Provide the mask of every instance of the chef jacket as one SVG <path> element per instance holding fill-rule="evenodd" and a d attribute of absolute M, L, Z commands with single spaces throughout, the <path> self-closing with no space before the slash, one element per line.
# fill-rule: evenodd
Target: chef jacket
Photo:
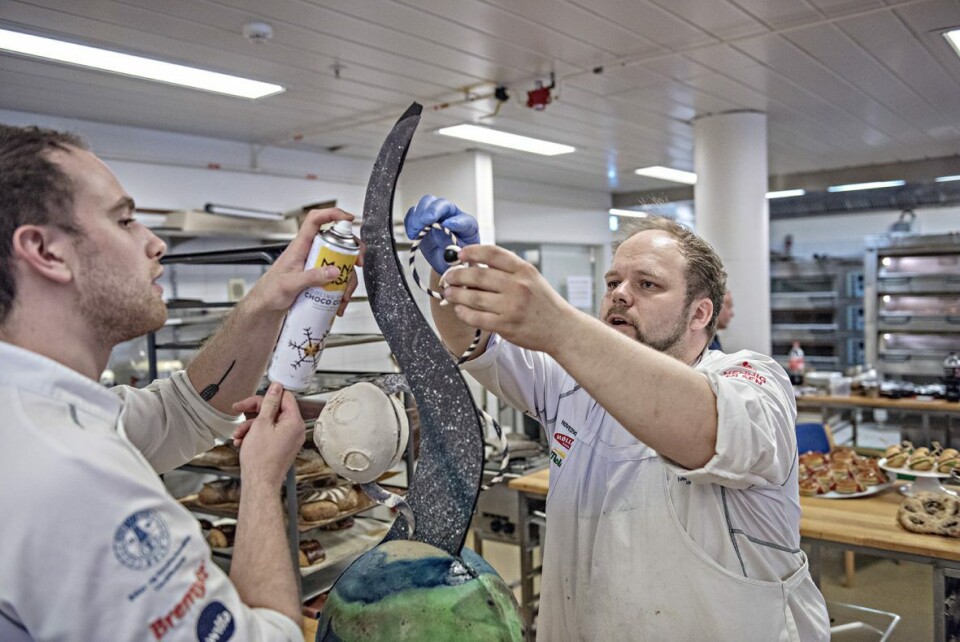
<path fill-rule="evenodd" d="M 463 367 L 501 399 L 541 422 L 550 436 L 550 476 L 537 640 L 541 641 L 594 640 L 828 640 L 830 636 L 825 601 L 809 575 L 806 558 L 799 546 L 799 503 L 795 430 L 796 409 L 790 382 L 780 366 L 769 358 L 746 350 L 732 354 L 706 350 L 694 368 L 706 378 L 717 397 L 718 426 L 715 453 L 703 467 L 690 471 L 664 458 L 630 434 L 547 354 L 518 348 L 494 334 L 484 354 Z M 645 390 L 632 391 L 642 398 Z"/>
<path fill-rule="evenodd" d="M 110 390 L 53 360 L 0 341 L 0 641 L 120 640 L 261 641 L 302 640 L 302 632 L 292 619 L 274 610 L 245 606 L 226 574 L 213 563 L 196 518 L 168 494 L 157 473 L 165 473 L 211 447 L 217 437 L 230 435 L 239 420 L 215 410 L 200 397 L 183 371 L 143 389 L 120 387 Z"/>

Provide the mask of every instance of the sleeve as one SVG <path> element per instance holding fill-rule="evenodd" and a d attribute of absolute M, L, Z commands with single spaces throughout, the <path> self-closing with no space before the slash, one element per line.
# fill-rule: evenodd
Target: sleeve
<path fill-rule="evenodd" d="M 773 359 L 747 351 L 742 351 L 731 355 L 724 355 L 699 370 L 705 375 L 717 398 L 718 429 L 715 455 L 701 468 L 689 471 L 665 459 L 667 466 L 694 483 L 712 483 L 734 488 L 782 485 L 788 478 L 797 456 L 795 430 L 796 408 L 793 390 L 786 373 Z"/>
<path fill-rule="evenodd" d="M 202 399 L 191 383 L 185 371 L 178 371 L 169 378 L 155 381 L 143 389 L 121 386 L 115 389 L 123 401 L 122 427 L 127 437 L 142 453 L 158 473 L 167 472 L 185 463 L 198 454 L 210 449 L 218 437 L 229 437 L 240 422 L 240 417 L 227 415 L 215 409 Z"/>
<path fill-rule="evenodd" d="M 558 395 L 556 394 L 563 371 L 553 359 L 544 353 L 524 349 L 512 344 L 496 334 L 491 334 L 485 352 L 479 357 L 463 364 L 462 368 L 474 377 L 488 390 L 503 401 L 546 426 L 550 417 L 555 417 Z"/>
<path fill-rule="evenodd" d="M 152 473 L 131 474 L 122 470 L 121 450 L 129 447 L 117 442 L 111 461 L 114 471 L 106 465 L 94 466 L 79 456 L 64 464 L 62 459 L 59 474 L 35 486 L 33 501 L 45 508 L 20 532 L 25 536 L 13 563 L 5 569 L 4 580 L 18 583 L 17 616 L 33 639 L 52 641 L 89 640 L 239 641 L 303 641 L 303 633 L 294 621 L 277 611 L 246 606 L 225 573 L 214 564 L 196 519 L 164 493 L 162 486 L 147 479 Z"/>

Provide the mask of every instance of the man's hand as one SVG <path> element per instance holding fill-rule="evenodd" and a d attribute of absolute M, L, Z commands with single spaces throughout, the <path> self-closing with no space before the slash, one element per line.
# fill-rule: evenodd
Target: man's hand
<path fill-rule="evenodd" d="M 438 222 L 455 234 L 461 247 L 479 243 L 479 228 L 477 220 L 472 216 L 462 211 L 455 205 L 447 200 L 430 195 L 424 195 L 416 206 L 409 209 L 404 220 L 407 236 L 413 241 L 425 227 Z M 419 246 L 419 251 L 438 274 L 443 274 L 451 266 L 443 257 L 445 248 L 452 243 L 451 239 L 440 230 L 433 229 L 425 236 Z"/>
<path fill-rule="evenodd" d="M 462 249 L 459 259 L 471 266 L 449 271 L 445 278 L 448 287 L 443 290 L 444 297 L 453 304 L 456 316 L 464 324 L 498 334 L 519 346 L 552 354 L 573 338 L 569 321 L 580 313 L 566 302 L 549 284 L 534 266 L 508 251 L 491 245 L 474 245 Z"/>
<path fill-rule="evenodd" d="M 279 488 L 305 440 L 305 427 L 294 397 L 278 383 L 271 383 L 265 396 L 249 398 L 235 404 L 234 408 L 247 414 L 248 418 L 234 433 L 234 443 L 240 447 L 241 474 L 243 483 L 262 483 Z"/>
<path fill-rule="evenodd" d="M 324 286 L 339 275 L 338 271 L 334 274 L 334 268 L 303 270 L 314 238 L 322 226 L 340 220 L 353 220 L 354 216 L 335 207 L 321 210 L 311 210 L 307 215 L 297 235 L 275 262 L 257 282 L 248 295 L 248 298 L 253 298 L 265 308 L 285 312 L 292 304 L 298 294 L 307 288 Z M 352 273 L 337 314 L 341 316 L 358 284 L 356 273 Z M 363 262 L 364 249 L 361 243 L 361 251 L 356 265 L 362 266 Z"/>

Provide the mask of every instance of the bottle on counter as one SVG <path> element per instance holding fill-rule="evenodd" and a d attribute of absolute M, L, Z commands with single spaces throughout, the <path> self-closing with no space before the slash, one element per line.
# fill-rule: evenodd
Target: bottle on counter
<path fill-rule="evenodd" d="M 805 369 L 805 355 L 803 350 L 800 346 L 799 341 L 793 341 L 792 346 L 788 354 L 788 361 L 787 370 L 792 384 L 797 385 L 802 385 Z"/>
<path fill-rule="evenodd" d="M 945 387 L 945 398 L 947 401 L 960 402 L 960 356 L 954 351 L 948 354 L 943 363 L 943 375 Z"/>

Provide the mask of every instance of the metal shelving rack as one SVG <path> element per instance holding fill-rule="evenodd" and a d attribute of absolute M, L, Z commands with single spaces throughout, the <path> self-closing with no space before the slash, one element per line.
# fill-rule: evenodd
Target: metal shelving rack
<path fill-rule="evenodd" d="M 805 353 L 807 366 L 819 370 L 841 371 L 851 366 L 863 363 L 863 266 L 861 258 L 823 257 L 808 259 L 776 259 L 771 261 L 771 335 L 774 358 L 785 367 L 792 342 L 799 341 Z"/>
<path fill-rule="evenodd" d="M 161 260 L 162 264 L 171 266 L 182 265 L 272 265 L 286 247 L 285 243 L 233 249 L 194 252 L 166 255 Z M 302 601 L 306 601 L 328 590 L 342 571 L 362 553 L 356 553 L 333 562 L 314 573 L 303 575 L 297 570 L 297 578 Z M 290 469 L 284 483 L 287 536 L 295 569 L 299 569 L 299 545 L 300 535 L 298 523 L 297 484 L 295 470 Z M 158 350 L 196 350 L 202 345 L 202 340 L 170 341 L 158 342 L 155 331 L 147 336 L 147 353 L 150 381 L 156 379 L 158 374 Z M 345 372 L 317 373 L 318 384 L 313 393 L 331 392 L 364 378 L 371 378 L 396 372 Z M 333 334 L 326 346 L 330 348 L 384 341 L 382 335 L 366 334 Z M 198 311 L 221 310 L 233 307 L 233 302 L 176 302 L 170 309 L 194 309 Z M 217 314 L 208 316 L 198 315 L 179 320 L 173 327 L 200 325 L 219 322 L 223 317 Z M 239 477 L 239 473 L 210 468 L 201 469 L 187 464 L 181 470 L 225 477 Z M 413 464 L 411 447 L 407 457 L 407 472 L 409 481 Z M 196 238 L 195 233 L 174 238 Z M 366 297 L 352 297 L 352 301 L 365 301 Z M 376 505 L 368 510 L 377 510 Z"/>
<path fill-rule="evenodd" d="M 943 359 L 949 351 L 960 349 L 960 233 L 932 235 L 880 235 L 867 237 L 864 261 L 865 277 L 864 298 L 866 359 L 876 366 L 878 374 L 889 379 L 904 379 L 916 383 L 935 383 L 941 379 Z"/>

